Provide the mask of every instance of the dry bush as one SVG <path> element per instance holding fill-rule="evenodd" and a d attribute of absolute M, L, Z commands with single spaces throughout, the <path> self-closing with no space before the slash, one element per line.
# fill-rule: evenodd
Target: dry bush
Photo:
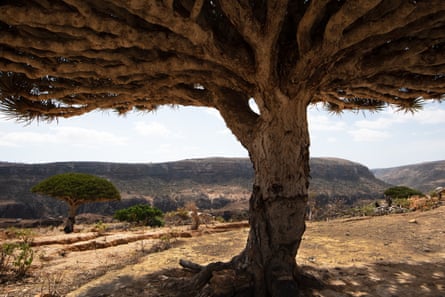
<path fill-rule="evenodd" d="M 440 202 L 438 197 L 426 197 L 414 196 L 408 199 L 410 204 L 409 209 L 414 211 L 418 210 L 423 211 L 429 210 L 440 206 Z"/>
<path fill-rule="evenodd" d="M 193 202 L 188 202 L 185 206 L 185 210 L 186 208 L 189 212 L 190 210 L 190 217 L 191 215 L 192 221 L 191 230 L 198 230 L 199 228 L 200 222 L 201 224 L 200 218 L 198 214 L 198 209 L 195 203 Z"/>

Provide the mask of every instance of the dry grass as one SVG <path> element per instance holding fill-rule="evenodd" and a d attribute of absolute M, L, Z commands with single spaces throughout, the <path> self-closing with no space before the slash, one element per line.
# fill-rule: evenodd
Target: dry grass
<path fill-rule="evenodd" d="M 385 216 L 335 220 L 309 223 L 297 259 L 302 268 L 315 276 L 325 284 L 324 289 L 305 289 L 305 296 L 425 296 L 434 297 L 445 296 L 445 206 L 429 211 Z M 202 264 L 229 259 L 243 249 L 249 229 L 244 227 L 216 233 L 217 229 L 210 226 L 193 233 L 185 227 L 155 229 L 137 229 L 126 231 L 112 231 L 87 240 L 110 241 L 115 237 L 129 238 L 143 234 L 156 233 L 158 237 L 142 239 L 106 248 L 80 251 L 70 250 L 70 246 L 85 241 L 91 232 L 86 232 L 70 235 L 60 234 L 58 230 L 49 231 L 39 230 L 45 234 L 35 237 L 36 242 L 51 238 L 80 237 L 78 243 L 51 244 L 36 247 L 36 259 L 29 277 L 18 283 L 0 284 L 0 296 L 33 297 L 53 290 L 58 294 L 71 297 L 92 296 L 175 296 L 177 292 L 177 280 L 186 281 L 190 275 L 179 269 L 179 259 L 184 258 Z M 159 244 L 166 244 L 167 250 L 155 249 Z M 166 238 L 164 234 L 177 234 Z M 84 226 L 85 232 L 90 227 Z"/>

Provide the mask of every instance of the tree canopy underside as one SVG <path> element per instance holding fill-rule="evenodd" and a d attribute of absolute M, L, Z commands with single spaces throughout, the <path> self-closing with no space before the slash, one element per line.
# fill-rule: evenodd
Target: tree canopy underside
<path fill-rule="evenodd" d="M 48 120 L 82 114 L 95 109 L 113 109 L 122 114 L 132 109 L 151 110 L 164 104 L 216 107 L 223 115 L 236 109 L 236 115 L 249 125 L 254 125 L 257 116 L 248 107 L 248 100 L 254 97 L 262 115 L 277 105 L 276 96 L 268 96 L 270 90 L 277 90 L 287 100 L 306 100 L 307 105 L 322 102 L 333 111 L 348 109 L 364 109 L 377 110 L 389 104 L 404 110 L 417 110 L 424 99 L 445 99 L 445 1 L 326 0 L 271 1 L 249 0 L 231 1 L 211 0 L 173 0 L 143 1 L 101 0 L 93 1 L 71 0 L 7 0 L 0 3 L 0 108 L 12 117 L 24 120 L 41 119 Z"/>

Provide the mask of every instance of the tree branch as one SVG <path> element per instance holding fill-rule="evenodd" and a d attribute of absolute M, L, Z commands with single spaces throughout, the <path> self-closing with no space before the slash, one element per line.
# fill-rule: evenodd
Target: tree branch
<path fill-rule="evenodd" d="M 195 0 L 195 2 L 192 9 L 190 14 L 190 18 L 195 22 L 200 13 L 204 3 L 204 0 Z"/>
<path fill-rule="evenodd" d="M 360 18 L 366 14 L 372 9 L 378 5 L 383 0 L 370 0 L 368 1 L 347 1 L 341 6 L 340 10 L 335 13 L 329 20 L 325 28 L 324 35 L 324 42 L 328 44 L 336 44 L 337 46 L 342 43 L 344 32 L 346 28 L 355 22 Z"/>
<path fill-rule="evenodd" d="M 228 89 L 212 87 L 211 90 L 213 92 L 216 99 L 215 106 L 218 110 L 228 126 L 244 147 L 251 142 L 253 136 L 253 132 L 257 124 L 258 116 L 249 108 L 249 96 L 245 94 Z"/>
<path fill-rule="evenodd" d="M 222 10 L 227 17 L 244 39 L 249 43 L 252 48 L 257 48 L 258 44 L 261 34 L 261 28 L 258 22 L 256 21 L 250 8 L 247 4 L 242 5 L 236 1 L 220 1 L 219 4 Z"/>
<path fill-rule="evenodd" d="M 386 40 L 390 40 L 394 37 L 404 35 L 397 31 L 411 32 L 417 28 L 430 28 L 425 22 L 430 16 L 438 15 L 442 20 L 445 13 L 445 2 L 438 0 L 433 0 L 427 3 L 423 2 L 414 3 L 405 1 L 400 1 L 399 7 L 389 6 L 387 2 L 393 1 L 383 1 L 384 9 L 377 9 L 362 21 L 350 27 L 344 37 L 341 48 L 346 48 L 363 41 L 372 36 L 383 36 L 388 33 Z M 391 11 L 386 11 L 388 9 Z"/>
<path fill-rule="evenodd" d="M 315 26 L 325 14 L 327 9 L 327 5 L 331 0 L 319 0 L 317 1 L 310 1 L 309 5 L 301 20 L 298 25 L 297 34 L 297 41 L 299 48 L 300 56 L 302 56 L 308 52 L 313 46 L 313 40 L 311 36 Z"/>

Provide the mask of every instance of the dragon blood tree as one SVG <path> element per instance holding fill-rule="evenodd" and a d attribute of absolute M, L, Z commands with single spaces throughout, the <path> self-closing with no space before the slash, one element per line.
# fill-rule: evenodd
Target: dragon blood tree
<path fill-rule="evenodd" d="M 211 0 L 172 0 L 142 1 L 102 0 L 92 1 L 70 0 L 7 0 L 0 3 L 0 51 L 1 109 L 8 115 L 19 120 L 49 120 L 83 114 L 96 109 L 113 109 L 120 113 L 136 110 L 152 110 L 162 105 L 204 106 L 217 109 L 235 136 L 248 151 L 255 170 L 255 177 L 250 203 L 250 231 L 245 250 L 231 261 L 202 267 L 194 282 L 196 288 L 208 282 L 212 269 L 232 269 L 240 276 L 246 276 L 250 292 L 256 296 L 297 296 L 301 283 L 295 259 L 305 227 L 304 215 L 308 194 L 309 165 L 307 109 L 310 104 L 321 104 L 333 112 L 363 109 L 377 111 L 389 105 L 404 111 L 417 111 L 424 100 L 443 100 L 445 91 L 445 0 L 418 1 L 398 0 L 243 0 L 233 1 Z M 259 113 L 253 112 L 247 103 L 253 98 L 259 109 Z"/>
<path fill-rule="evenodd" d="M 105 179 L 93 175 L 81 173 L 61 173 L 48 178 L 35 185 L 31 190 L 34 193 L 45 195 L 64 201 L 69 205 L 69 212 L 64 229 L 65 233 L 70 233 L 74 231 L 75 218 L 78 207 L 83 204 L 95 202 L 102 202 L 107 201 L 120 200 L 121 197 L 119 192 L 111 182 Z"/>

